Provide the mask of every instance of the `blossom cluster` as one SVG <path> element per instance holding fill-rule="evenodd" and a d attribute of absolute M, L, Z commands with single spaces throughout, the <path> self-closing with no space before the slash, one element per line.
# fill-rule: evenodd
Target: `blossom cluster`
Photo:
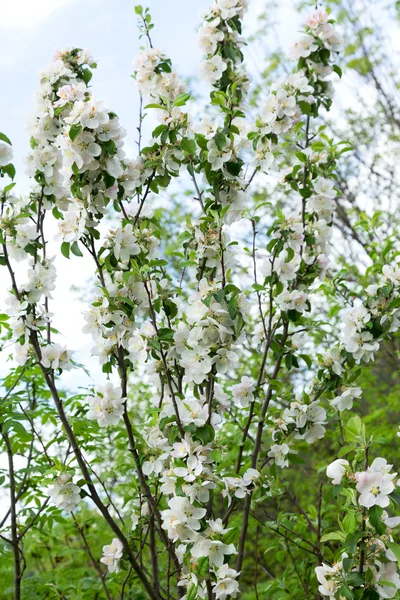
<path fill-rule="evenodd" d="M 384 265 L 378 279 L 378 283 L 368 286 L 366 290 L 367 298 L 365 303 L 357 302 L 344 313 L 344 324 L 342 332 L 342 348 L 353 356 L 357 363 L 371 361 L 380 346 L 380 340 L 384 334 L 398 331 L 400 324 L 399 318 L 400 312 L 396 304 L 396 298 L 400 281 L 400 273 L 397 265 Z"/>
<path fill-rule="evenodd" d="M 205 59 L 201 67 L 201 76 L 213 85 L 222 88 L 231 83 L 238 82 L 242 84 L 245 78 L 238 68 L 242 60 L 242 56 L 240 48 L 243 42 L 240 38 L 240 22 L 248 3 L 244 0 L 215 0 L 209 13 L 205 18 L 198 32 L 198 44 L 205 55 Z"/>
<path fill-rule="evenodd" d="M 317 10 L 307 19 L 305 33 L 293 49 L 297 70 L 278 82 L 262 104 L 254 126 L 246 121 L 243 110 L 247 79 L 242 69 L 241 18 L 246 7 L 245 0 L 215 0 L 199 31 L 199 43 L 205 55 L 202 72 L 213 88 L 210 107 L 219 114 L 192 125 L 185 107 L 190 95 L 165 54 L 149 44 L 133 62 L 138 90 L 160 121 L 149 142 L 134 161 L 126 158 L 123 146 L 125 132 L 115 114 L 97 101 L 88 85 L 95 65 L 86 50 L 61 51 L 42 74 L 34 118 L 30 125 L 32 151 L 28 158 L 28 172 L 37 184 L 28 201 L 6 192 L 1 220 L 4 239 L 13 260 L 28 258 L 27 282 L 14 286 L 7 303 L 17 362 L 23 366 L 35 355 L 53 389 L 56 371 L 72 368 L 72 352 L 52 340 L 50 304 L 56 276 L 53 257 L 47 257 L 43 214 L 50 211 L 57 220 L 63 256 L 80 255 L 83 246 L 95 262 L 97 278 L 96 298 L 85 314 L 84 332 L 93 336 L 92 354 L 97 356 L 105 374 L 120 377 L 120 384 L 98 382 L 85 396 L 79 417 L 93 422 L 89 433 L 95 437 L 106 428 L 110 440 L 127 438 L 129 445 L 129 501 L 133 531 L 153 526 L 174 563 L 178 587 L 190 599 L 210 597 L 223 600 L 238 597 L 243 550 L 228 517 L 243 502 L 242 536 L 246 532 L 252 501 L 271 494 L 270 477 L 297 460 L 296 443 L 312 444 L 324 437 L 330 415 L 350 409 L 363 393 L 347 373 L 355 363 L 371 361 L 385 335 L 399 328 L 397 301 L 400 268 L 385 266 L 377 284 L 366 289 L 367 300 L 351 307 L 345 314 L 342 341 L 319 358 L 321 367 L 301 393 L 290 384 L 282 395 L 279 369 L 284 366 L 287 374 L 303 360 L 311 371 L 311 359 L 302 349 L 313 324 L 314 299 L 328 268 L 333 217 L 337 195 L 334 172 L 336 153 L 317 139 L 310 123 L 331 101 L 334 58 L 342 43 L 326 11 Z M 378 533 L 370 508 L 388 508 L 395 485 L 393 469 L 380 457 L 362 471 L 342 457 L 327 468 L 334 485 L 349 489 L 366 524 L 366 536 L 370 543 L 362 568 L 370 569 L 376 590 L 383 597 L 390 597 L 389 580 L 397 590 L 400 584 L 389 545 L 390 532 Z M 250 184 L 259 171 L 269 171 L 274 162 L 279 137 L 288 136 L 297 150 L 283 183 L 296 203 L 295 211 L 278 212 L 268 223 L 266 248 L 257 250 L 258 209 L 249 210 Z M 151 195 L 168 186 L 185 168 L 191 179 L 202 214 L 187 215 L 172 267 L 164 258 L 163 225 L 151 206 Z M 253 249 L 246 248 L 254 276 L 250 286 L 241 272 L 230 226 L 251 214 Z M 335 599 L 346 574 L 355 572 L 345 551 L 340 562 L 316 568 L 321 594 Z M 48 493 L 59 509 L 74 511 L 82 494 L 69 473 L 61 472 Z M 101 560 L 111 573 L 118 573 L 136 539 L 118 535 L 104 548 Z M 132 412 L 129 375 L 134 373 L 149 386 L 148 411 L 142 423 Z M 233 419 L 243 435 L 234 471 L 225 469 L 220 452 L 229 448 Z M 211 511 L 213 496 L 221 496 L 228 510 L 223 520 Z M 0 168 L 7 167 L 12 156 L 6 142 L 0 142 Z M 254 346 L 261 365 L 257 376 L 246 359 Z M 105 235 L 99 225 L 104 216 L 114 218 Z M 175 265 L 182 267 L 179 283 L 173 281 Z M 394 521 L 383 514 L 382 521 L 389 529 Z M 246 158 L 255 171 L 248 176 Z"/>
<path fill-rule="evenodd" d="M 256 166 L 264 171 L 268 171 L 274 162 L 274 151 L 278 136 L 288 134 L 304 115 L 317 117 L 320 105 L 329 109 L 332 101 L 333 87 L 332 81 L 326 79 L 335 71 L 340 74 L 340 70 L 334 63 L 335 54 L 341 49 L 343 42 L 341 35 L 336 29 L 327 12 L 319 8 L 306 19 L 304 35 L 296 42 L 291 50 L 292 58 L 298 61 L 297 68 L 294 72 L 278 81 L 275 88 L 262 102 L 257 120 L 251 136 L 256 156 Z"/>
<path fill-rule="evenodd" d="M 388 507 L 390 503 L 390 495 L 395 489 L 396 485 L 394 480 L 398 473 L 392 473 L 392 466 L 383 458 L 379 457 L 374 459 L 372 463 L 363 471 L 353 471 L 349 462 L 345 459 L 338 459 L 327 467 L 327 474 L 333 484 L 338 486 L 342 484 L 345 477 L 345 485 L 355 486 L 358 493 L 357 503 L 365 512 L 362 517 L 366 520 L 365 535 L 361 538 L 360 543 L 363 548 L 360 554 L 355 553 L 355 557 L 351 556 L 347 551 L 342 553 L 342 560 L 331 566 L 324 564 L 315 569 L 319 585 L 319 590 L 322 596 L 334 599 L 339 596 L 343 583 L 347 581 L 348 588 L 352 589 L 355 584 L 360 585 L 368 574 L 369 587 L 375 590 L 378 598 L 394 598 L 400 587 L 400 577 L 397 571 L 397 559 L 391 548 L 393 541 L 391 530 L 400 524 L 400 517 L 391 517 L 382 509 Z M 378 520 L 375 518 L 374 507 L 379 507 Z M 362 575 L 355 577 L 351 575 L 356 572 Z"/>

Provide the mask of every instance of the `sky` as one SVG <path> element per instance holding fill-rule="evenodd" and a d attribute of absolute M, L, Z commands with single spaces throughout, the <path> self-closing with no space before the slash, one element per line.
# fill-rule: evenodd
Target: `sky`
<path fill-rule="evenodd" d="M 51 60 L 56 51 L 68 47 L 88 48 L 98 65 L 91 83 L 96 98 L 104 101 L 107 107 L 117 113 L 122 124 L 128 131 L 125 147 L 127 156 L 136 156 L 135 140 L 139 106 L 138 96 L 132 76 L 132 61 L 142 43 L 138 40 L 137 17 L 134 12 L 134 0 L 1 0 L 0 21 L 0 74 L 3 84 L 0 99 L 0 130 L 11 138 L 14 150 L 14 163 L 17 169 L 17 190 L 27 192 L 31 184 L 24 172 L 24 158 L 29 151 L 29 137 L 24 127 L 33 109 L 33 96 L 38 87 L 38 74 Z M 72 257 L 70 261 L 61 256 L 55 261 L 58 272 L 57 288 L 50 303 L 50 308 L 55 314 L 53 323 L 62 334 L 58 341 L 76 352 L 75 359 L 84 360 L 89 369 L 94 383 L 103 384 L 105 378 L 96 358 L 90 358 L 90 351 L 93 345 L 90 335 L 82 333 L 83 311 L 90 301 L 88 282 L 94 276 L 91 260 Z M 149 0 L 144 5 L 149 7 L 155 24 L 152 35 L 154 45 L 169 55 L 175 68 L 183 78 L 196 77 L 202 57 L 196 42 L 196 30 L 210 4 L 210 0 Z M 283 0 L 276 18 L 282 23 L 283 45 L 287 47 L 297 35 L 297 23 L 293 13 L 291 0 Z M 263 7 L 263 0 L 252 0 L 245 20 L 248 32 L 255 29 L 257 16 Z M 73 388 L 88 383 L 87 378 L 81 370 L 63 373 L 64 385 Z M 0 305 L 3 304 L 8 284 L 6 273 L 2 271 L 0 276 L 3 283 L 0 287 Z M 0 358 L 0 376 L 6 372 L 7 365 L 4 353 Z M 17 278 L 25 279 L 22 265 L 16 265 Z M 250 55 L 254 68 L 258 58 Z"/>

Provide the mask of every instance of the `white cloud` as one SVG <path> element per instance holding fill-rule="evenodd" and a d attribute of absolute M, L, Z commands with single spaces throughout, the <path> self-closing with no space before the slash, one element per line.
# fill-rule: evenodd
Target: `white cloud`
<path fill-rule="evenodd" d="M 3 0 L 0 15 L 0 26 L 9 29 L 21 29 L 28 30 L 33 28 L 41 22 L 46 20 L 50 15 L 74 0 Z"/>

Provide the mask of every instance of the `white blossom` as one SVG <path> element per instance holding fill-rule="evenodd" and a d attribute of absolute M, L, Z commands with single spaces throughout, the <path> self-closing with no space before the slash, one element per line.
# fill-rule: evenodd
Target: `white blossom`
<path fill-rule="evenodd" d="M 103 546 L 103 552 L 104 556 L 99 560 L 108 567 L 108 572 L 112 573 L 116 572 L 117 574 L 120 570 L 120 560 L 123 554 L 123 546 L 121 542 L 118 538 L 114 538 L 111 544 Z"/>
<path fill-rule="evenodd" d="M 109 425 L 116 425 L 119 421 L 124 411 L 124 403 L 127 399 L 122 397 L 122 391 L 120 387 L 115 387 L 109 382 L 106 386 L 96 386 L 94 392 L 94 396 L 90 396 L 86 399 L 89 404 L 89 410 L 87 414 L 88 419 L 97 420 L 99 427 L 105 427 Z"/>
<path fill-rule="evenodd" d="M 69 512 L 74 510 L 80 501 L 80 488 L 73 483 L 71 475 L 68 473 L 61 473 L 55 481 L 52 487 L 48 489 L 48 494 L 58 508 L 65 510 Z"/>
<path fill-rule="evenodd" d="M 335 485 L 340 485 L 343 477 L 346 471 L 346 468 L 349 467 L 349 462 L 345 459 L 338 459 L 334 461 L 327 467 L 326 472 L 327 476 L 332 479 L 332 483 Z"/>

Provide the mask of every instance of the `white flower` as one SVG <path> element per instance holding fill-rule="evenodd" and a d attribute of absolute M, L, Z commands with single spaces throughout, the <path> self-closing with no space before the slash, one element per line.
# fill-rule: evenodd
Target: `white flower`
<path fill-rule="evenodd" d="M 10 164 L 13 158 L 13 151 L 11 146 L 7 143 L 0 141 L 0 167 Z"/>
<path fill-rule="evenodd" d="M 299 92 L 304 93 L 313 92 L 313 87 L 309 83 L 308 79 L 304 74 L 304 70 L 300 70 L 296 72 L 289 75 L 287 79 L 287 83 L 291 86 L 297 89 Z"/>
<path fill-rule="evenodd" d="M 332 479 L 332 483 L 335 485 L 340 485 L 343 477 L 346 471 L 346 467 L 349 467 L 349 462 L 344 459 L 338 459 L 334 461 L 327 467 L 326 472 L 327 476 Z"/>
<path fill-rule="evenodd" d="M 239 573 L 233 569 L 229 568 L 229 565 L 225 564 L 220 567 L 216 573 L 217 577 L 217 581 L 213 589 L 215 595 L 217 600 L 225 600 L 229 596 L 235 598 L 239 591 L 239 585 L 236 579 Z"/>
<path fill-rule="evenodd" d="M 163 511 L 161 516 L 163 521 L 162 527 L 168 531 L 168 537 L 174 541 L 180 539 L 183 541 L 190 539 L 194 540 L 196 536 L 195 532 L 201 528 L 200 520 L 206 515 L 206 509 L 193 506 L 186 497 L 178 496 L 170 499 L 168 503 L 169 509 Z"/>
<path fill-rule="evenodd" d="M 224 165 L 224 163 L 230 160 L 232 154 L 228 147 L 224 147 L 221 151 L 217 146 L 214 139 L 210 139 L 207 143 L 208 155 L 207 159 L 211 166 L 214 171 L 221 169 Z"/>
<path fill-rule="evenodd" d="M 301 258 L 299 254 L 295 254 L 291 260 L 288 260 L 288 254 L 287 250 L 283 250 L 274 261 L 273 264 L 269 258 L 260 266 L 260 273 L 265 277 L 270 276 L 272 271 L 275 272 L 282 281 L 291 281 L 295 278 L 301 262 Z"/>
<path fill-rule="evenodd" d="M 58 226 L 59 232 L 56 238 L 66 242 L 70 242 L 78 241 L 86 229 L 86 212 L 83 206 L 77 201 L 70 204 L 66 213 L 64 213 L 63 219 L 58 221 Z"/>
<path fill-rule="evenodd" d="M 388 506 L 390 502 L 389 495 L 395 488 L 393 480 L 397 473 L 389 473 L 393 465 L 387 465 L 386 460 L 381 458 L 376 458 L 367 471 L 354 473 L 357 483 L 356 488 L 360 495 L 358 501 L 360 505 L 369 508 L 375 505 L 383 507 Z"/>
<path fill-rule="evenodd" d="M 47 368 L 55 369 L 59 368 L 68 370 L 72 367 L 71 358 L 72 352 L 63 347 L 58 344 L 53 344 L 41 348 L 41 352 L 42 356 L 41 361 L 42 365 Z"/>
<path fill-rule="evenodd" d="M 390 281 L 396 285 L 400 285 L 400 266 L 396 264 L 391 266 L 389 265 L 384 265 L 382 269 L 382 273 L 385 279 Z"/>
<path fill-rule="evenodd" d="M 243 480 L 243 484 L 246 486 L 252 485 L 255 481 L 261 477 L 261 475 L 259 471 L 255 469 L 251 468 L 248 468 L 244 474 L 242 480 Z"/>
<path fill-rule="evenodd" d="M 320 439 L 324 436 L 325 430 L 324 425 L 326 417 L 326 412 L 316 401 L 309 404 L 303 404 L 300 402 L 292 402 L 289 408 L 285 409 L 282 416 L 284 424 L 295 423 L 297 430 L 295 434 L 296 439 L 305 439 L 309 444 L 313 443 L 316 439 Z"/>
<path fill-rule="evenodd" d="M 280 309 L 284 311 L 291 310 L 295 310 L 300 313 L 308 310 L 308 297 L 307 293 L 299 290 L 294 290 L 291 292 L 285 290 L 276 297 L 276 302 Z"/>
<path fill-rule="evenodd" d="M 214 54 L 217 48 L 217 44 L 224 39 L 224 33 L 216 27 L 220 24 L 220 20 L 221 19 L 217 18 L 211 21 L 205 21 L 199 29 L 198 34 L 198 46 L 202 49 L 205 54 Z"/>
<path fill-rule="evenodd" d="M 236 554 L 236 550 L 233 544 L 228 545 L 218 540 L 204 539 L 195 544 L 190 552 L 194 558 L 209 556 L 210 566 L 222 567 L 225 555 L 229 555 Z"/>
<path fill-rule="evenodd" d="M 243 407 L 247 407 L 250 403 L 254 401 L 254 394 L 255 384 L 253 380 L 247 376 L 242 376 L 241 382 L 233 386 L 232 387 L 232 392 L 235 402 Z"/>
<path fill-rule="evenodd" d="M 93 420 L 97 420 L 99 426 L 104 427 L 110 425 L 116 425 L 119 421 L 124 411 L 124 403 L 127 398 L 122 398 L 122 391 L 120 387 L 114 387 L 110 382 L 105 386 L 95 386 L 95 395 L 86 398 L 89 402 L 89 412 L 87 413 L 87 417 Z"/>
<path fill-rule="evenodd" d="M 268 453 L 268 457 L 273 458 L 275 464 L 278 466 L 283 468 L 288 466 L 289 462 L 286 456 L 290 450 L 289 446 L 285 443 L 281 445 L 277 444 L 273 445 Z"/>
<path fill-rule="evenodd" d="M 129 345 L 128 345 L 131 361 L 137 361 L 143 363 L 147 358 L 147 339 L 142 336 L 140 330 L 135 330 L 129 340 Z"/>
<path fill-rule="evenodd" d="M 104 556 L 99 561 L 108 566 L 108 571 L 111 573 L 116 572 L 117 574 L 120 570 L 119 565 L 123 552 L 123 546 L 121 542 L 118 538 L 114 538 L 111 544 L 103 546 L 103 552 Z"/>
<path fill-rule="evenodd" d="M 67 473 L 62 473 L 57 478 L 52 487 L 48 489 L 48 494 L 53 500 L 57 507 L 69 512 L 74 510 L 80 501 L 80 488 L 74 484 L 71 479 L 71 475 Z"/>
<path fill-rule="evenodd" d="M 113 177 L 117 179 L 121 177 L 124 171 L 124 170 L 118 157 L 116 156 L 115 156 L 106 160 L 106 171 Z"/>
<path fill-rule="evenodd" d="M 315 42 L 316 41 L 314 37 L 310 35 L 303 35 L 299 40 L 295 42 L 290 51 L 290 54 L 293 59 L 297 60 L 302 57 L 306 58 L 319 47 Z"/>
<path fill-rule="evenodd" d="M 28 281 L 24 287 L 25 291 L 29 294 L 29 301 L 34 302 L 38 302 L 43 295 L 51 299 L 51 293 L 55 288 L 56 271 L 54 265 L 49 262 L 45 264 L 38 262 L 28 271 Z"/>
<path fill-rule="evenodd" d="M 316 575 L 319 583 L 320 583 L 318 589 L 322 596 L 327 596 L 331 600 L 335 600 L 335 595 L 339 587 L 338 583 L 333 579 L 340 569 L 337 564 L 333 567 L 324 564 L 315 568 Z"/>
<path fill-rule="evenodd" d="M 105 124 L 109 121 L 109 116 L 107 112 L 103 109 L 102 103 L 98 102 L 90 101 L 81 104 L 84 104 L 80 119 L 82 126 L 91 129 L 96 129 L 101 126 Z M 77 110 L 80 110 L 81 106 L 77 106 Z M 79 101 L 75 106 L 80 105 Z"/>
<path fill-rule="evenodd" d="M 208 354 L 207 349 L 196 346 L 195 350 L 184 350 L 181 355 L 181 359 L 180 364 L 185 370 L 187 378 L 198 384 L 202 383 L 212 368 L 212 360 Z"/>
<path fill-rule="evenodd" d="M 152 473 L 159 474 L 163 471 L 164 466 L 164 462 L 168 455 L 165 454 L 157 458 L 152 457 L 144 462 L 142 466 L 143 473 L 147 476 L 151 475 Z"/>
<path fill-rule="evenodd" d="M 56 93 L 59 98 L 59 100 L 54 103 L 54 107 L 63 106 L 69 102 L 73 102 L 84 99 L 87 88 L 84 82 L 79 82 L 71 85 L 69 84 L 64 85 L 59 88 Z"/>
<path fill-rule="evenodd" d="M 30 348 L 30 346 L 29 342 L 22 345 L 21 344 L 17 342 L 14 347 L 15 353 L 14 357 L 17 364 L 22 366 L 23 365 L 27 362 Z"/>
<path fill-rule="evenodd" d="M 221 78 L 223 73 L 227 68 L 227 64 L 220 55 L 214 55 L 211 59 L 207 60 L 202 64 L 201 69 L 201 76 L 209 82 L 209 83 L 214 84 Z"/>
<path fill-rule="evenodd" d="M 288 96 L 284 90 L 279 90 L 276 95 L 277 110 L 277 114 L 278 118 L 282 118 L 285 116 L 291 116 L 295 115 L 296 110 L 297 106 L 296 104 L 296 100 L 294 96 Z"/>
<path fill-rule="evenodd" d="M 371 319 L 371 314 L 365 306 L 361 304 L 356 304 L 356 305 L 347 310 L 344 314 L 344 323 L 343 336 L 344 338 L 353 336 L 356 332 L 361 332 L 365 326 Z"/>
<path fill-rule="evenodd" d="M 314 212 L 321 218 L 325 219 L 330 222 L 332 218 L 332 213 L 334 209 L 335 205 L 334 200 L 328 197 L 320 195 L 313 195 L 308 199 L 307 203 L 307 207 L 310 212 Z"/>
<path fill-rule="evenodd" d="M 127 262 L 131 256 L 134 256 L 140 253 L 140 247 L 134 234 L 133 233 L 133 226 L 129 223 L 123 228 L 118 228 L 113 237 L 114 245 L 113 253 L 116 259 L 125 262 Z"/>
<path fill-rule="evenodd" d="M 214 0 L 212 7 L 212 12 L 216 15 L 220 16 L 222 20 L 226 21 L 232 18 L 237 15 L 241 16 L 246 5 L 245 0 Z"/>
<path fill-rule="evenodd" d="M 336 375 L 341 376 L 344 371 L 344 369 L 342 365 L 344 360 L 341 354 L 341 349 L 338 345 L 328 352 L 322 355 L 322 362 L 325 367 L 332 370 Z"/>
<path fill-rule="evenodd" d="M 392 529 L 400 525 L 400 517 L 389 517 L 387 512 L 383 510 L 382 516 L 382 520 L 385 524 L 388 527 Z"/>
<path fill-rule="evenodd" d="M 352 353 L 358 365 L 363 358 L 366 362 L 373 360 L 374 354 L 379 348 L 379 342 L 374 340 L 372 333 L 368 331 L 364 331 L 361 333 L 356 333 L 351 337 L 344 340 L 344 344 L 346 351 Z"/>
<path fill-rule="evenodd" d="M 376 586 L 376 590 L 379 594 L 381 599 L 391 599 L 395 597 L 400 587 L 400 578 L 397 569 L 396 563 L 392 562 L 382 564 L 378 560 L 375 564 L 374 573 L 374 579 Z M 393 584 L 393 586 L 385 585 L 385 581 Z M 382 580 L 382 584 L 378 583 Z"/>
<path fill-rule="evenodd" d="M 176 467 L 172 470 L 177 477 L 182 477 L 187 482 L 191 482 L 195 481 L 198 476 L 202 473 L 203 469 L 203 464 L 196 455 L 192 455 L 187 458 L 186 463 L 186 467 Z"/>
<path fill-rule="evenodd" d="M 60 141 L 60 146 L 63 151 L 64 162 L 66 167 L 71 168 L 75 162 L 78 169 L 82 169 L 84 166 L 88 167 L 93 163 L 94 159 L 101 154 L 101 146 L 95 141 L 96 139 L 94 135 L 88 131 L 84 131 L 73 141 L 68 137 L 63 136 Z"/>
<path fill-rule="evenodd" d="M 328 22 L 329 16 L 327 12 L 323 9 L 317 9 L 305 19 L 305 25 L 309 27 L 310 29 L 314 30 Z"/>
<path fill-rule="evenodd" d="M 314 190 L 318 195 L 333 199 L 338 194 L 334 188 L 334 182 L 331 180 L 322 177 L 318 177 L 314 183 Z"/>
<path fill-rule="evenodd" d="M 341 394 L 340 394 L 330 401 L 330 404 L 335 407 L 341 412 L 345 410 L 349 410 L 352 408 L 354 399 L 361 397 L 362 392 L 361 388 L 356 387 L 354 388 L 349 387 L 344 389 Z"/>

